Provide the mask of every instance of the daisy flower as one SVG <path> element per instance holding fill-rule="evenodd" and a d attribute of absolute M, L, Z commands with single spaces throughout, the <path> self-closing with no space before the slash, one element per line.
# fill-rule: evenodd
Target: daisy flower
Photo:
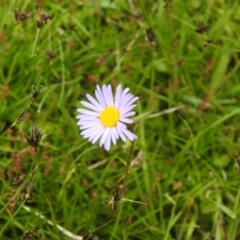
<path fill-rule="evenodd" d="M 88 109 L 84 109 L 80 108 L 76 110 L 80 113 L 76 118 L 80 120 L 76 123 L 80 126 L 81 134 L 84 138 L 88 138 L 89 141 L 94 144 L 98 140 L 100 139 L 99 146 L 104 146 L 105 150 L 109 151 L 110 149 L 111 142 L 116 146 L 117 139 L 121 138 L 125 143 L 128 137 L 132 141 L 138 137 L 128 130 L 126 124 L 130 124 L 134 121 L 128 118 L 136 114 L 131 110 L 137 105 L 133 104 L 138 98 L 129 93 L 129 88 L 125 88 L 122 92 L 121 85 L 117 86 L 115 97 L 113 97 L 111 85 L 103 85 L 101 89 L 98 85 L 95 91 L 95 95 L 96 99 L 87 93 L 86 96 L 89 102 L 81 101 L 82 105 L 83 105 Z"/>

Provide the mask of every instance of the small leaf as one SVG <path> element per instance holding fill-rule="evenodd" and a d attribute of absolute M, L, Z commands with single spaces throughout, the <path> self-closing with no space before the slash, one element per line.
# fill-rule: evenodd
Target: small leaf
<path fill-rule="evenodd" d="M 220 203 L 216 203 L 215 201 L 211 200 L 209 200 L 213 203 L 219 208 L 227 215 L 233 219 L 235 219 L 237 217 L 235 211 L 234 213 L 231 209 Z"/>

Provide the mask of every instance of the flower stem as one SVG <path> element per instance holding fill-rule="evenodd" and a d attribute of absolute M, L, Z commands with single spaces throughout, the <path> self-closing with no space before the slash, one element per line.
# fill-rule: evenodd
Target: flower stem
<path fill-rule="evenodd" d="M 123 194 L 125 186 L 126 186 L 127 179 L 129 171 L 130 166 L 133 153 L 134 146 L 134 142 L 132 142 L 131 145 L 127 160 L 127 165 L 126 165 L 124 177 L 122 190 L 121 193 L 121 200 L 123 195 Z M 112 233 L 110 240 L 112 240 L 114 236 L 115 238 L 116 236 L 117 235 L 113 235 L 116 234 L 117 228 L 119 225 L 120 220 L 122 215 L 123 209 L 123 204 L 120 204 L 119 210 L 118 211 L 117 216 L 113 230 L 113 234 Z"/>
<path fill-rule="evenodd" d="M 128 175 L 131 161 L 133 153 L 134 146 L 134 142 L 135 141 L 131 142 L 131 145 L 127 160 L 127 164 L 125 170 L 124 178 L 123 187 L 122 189 L 123 191 L 126 185 Z"/>

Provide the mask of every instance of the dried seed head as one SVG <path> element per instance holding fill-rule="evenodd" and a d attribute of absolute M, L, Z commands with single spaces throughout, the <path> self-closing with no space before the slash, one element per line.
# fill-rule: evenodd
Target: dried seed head
<path fill-rule="evenodd" d="M 113 195 L 111 200 L 106 200 L 103 202 L 111 206 L 112 210 L 116 209 L 115 208 L 115 204 L 119 205 L 121 202 L 121 193 L 119 189 L 115 189 L 114 191 L 113 189 Z"/>
<path fill-rule="evenodd" d="M 34 101 L 37 97 L 39 95 L 40 91 L 43 86 L 44 85 L 41 85 L 35 89 L 35 86 L 32 86 L 33 91 L 31 99 L 31 101 Z"/>
<path fill-rule="evenodd" d="M 36 181 L 32 182 L 28 181 L 26 184 L 25 188 L 23 188 L 21 192 L 21 196 L 22 200 L 26 201 L 27 200 L 31 197 L 30 196 L 36 185 Z"/>
<path fill-rule="evenodd" d="M 32 128 L 31 134 L 30 136 L 26 135 L 25 136 L 27 140 L 29 145 L 34 148 L 35 148 L 35 152 L 36 151 L 39 143 L 43 134 L 41 133 L 41 129 L 40 129 L 36 126 L 34 125 Z"/>
<path fill-rule="evenodd" d="M 13 183 L 8 186 L 10 186 L 16 188 L 20 187 L 23 183 L 24 179 L 24 175 L 20 175 L 18 178 L 16 183 Z"/>
<path fill-rule="evenodd" d="M 37 25 L 38 26 L 36 27 L 41 28 L 50 21 L 53 17 L 53 16 L 49 14 L 42 9 L 38 9 L 39 15 L 37 21 L 36 19 Z"/>
<path fill-rule="evenodd" d="M 83 240 L 99 240 L 96 236 L 95 237 L 91 231 L 89 231 L 83 238 Z"/>
<path fill-rule="evenodd" d="M 205 23 L 200 23 L 197 25 L 197 29 L 196 27 L 195 31 L 200 34 L 207 33 L 209 31 L 209 27 L 206 25 L 203 24 Z"/>
<path fill-rule="evenodd" d="M 68 27 L 69 27 L 69 30 L 74 31 L 76 30 L 76 25 L 74 23 L 70 23 Z"/>
<path fill-rule="evenodd" d="M 23 122 L 26 114 L 28 111 L 28 109 L 25 109 L 20 115 L 17 120 L 17 124 L 19 124 Z"/>
<path fill-rule="evenodd" d="M 19 8 L 16 8 L 14 11 L 14 16 L 17 23 L 19 23 L 23 21 L 24 21 L 30 17 L 32 13 L 31 13 L 26 10 L 25 10 L 21 12 L 17 9 Z"/>
<path fill-rule="evenodd" d="M 175 68 L 179 68 L 183 66 L 185 63 L 186 62 L 182 59 L 180 59 L 180 60 L 174 63 Z"/>
<path fill-rule="evenodd" d="M 48 59 L 51 65 L 53 64 L 53 60 L 54 60 L 56 56 L 55 55 L 51 50 L 47 50 L 46 54 L 46 58 Z"/>
<path fill-rule="evenodd" d="M 151 31 L 153 30 L 149 28 L 147 29 L 146 30 L 146 37 L 145 37 L 147 41 L 151 42 L 149 43 L 154 43 L 155 41 L 155 35 L 153 31 Z"/>
<path fill-rule="evenodd" d="M 164 7 L 167 13 L 171 13 L 173 5 L 172 0 L 165 0 L 164 3 Z"/>
<path fill-rule="evenodd" d="M 21 239 L 22 240 L 32 240 L 38 238 L 40 238 L 40 235 L 38 233 L 39 228 L 37 227 L 35 227 L 34 230 L 28 230 L 26 231 Z"/>
<path fill-rule="evenodd" d="M 214 41 L 212 39 L 208 39 L 208 40 L 204 42 L 204 45 L 203 43 L 204 48 L 211 47 L 213 45 Z"/>

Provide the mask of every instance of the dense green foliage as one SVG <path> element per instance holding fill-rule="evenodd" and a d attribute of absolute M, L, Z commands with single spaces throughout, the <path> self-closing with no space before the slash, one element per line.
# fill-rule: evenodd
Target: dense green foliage
<path fill-rule="evenodd" d="M 238 0 L 228 1 L 135 0 L 36 1 L 24 0 L 11 1 L 0 0 L 0 192 L 0 240 L 33 239 L 67 240 L 86 235 L 89 230 L 98 238 L 104 240 L 114 239 L 203 240 L 231 240 L 240 239 L 239 215 L 240 209 L 240 177 L 239 173 L 240 155 L 240 101 L 240 40 L 240 6 Z M 117 84 L 128 87 L 133 95 L 139 96 L 133 125 L 129 126 L 139 138 L 133 143 L 120 141 L 108 152 L 80 136 L 76 117 L 78 108 L 87 93 L 93 94 L 96 86 L 106 83 L 116 88 Z M 107 204 L 106 199 L 111 200 L 119 190 L 122 203 Z M 125 184 L 123 180 L 128 159 L 132 160 Z M 65 228 L 75 236 L 67 236 Z M 133 154 L 128 157 L 133 146 Z"/>

